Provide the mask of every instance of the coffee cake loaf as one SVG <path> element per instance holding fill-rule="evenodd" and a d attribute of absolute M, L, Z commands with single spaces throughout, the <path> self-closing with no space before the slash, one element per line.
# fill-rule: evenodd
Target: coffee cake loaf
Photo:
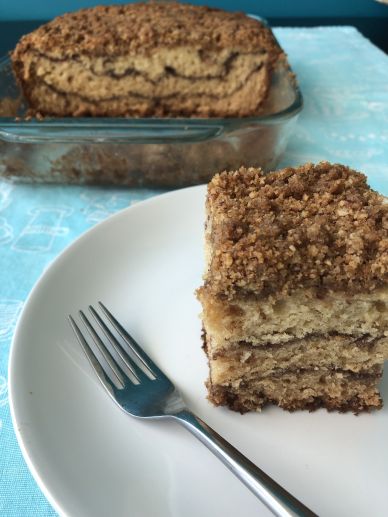
<path fill-rule="evenodd" d="M 378 389 L 384 362 L 388 357 L 388 207 L 383 197 L 368 187 L 365 176 L 346 167 L 323 162 L 317 165 L 307 164 L 299 168 L 288 168 L 265 175 L 258 169 L 244 169 L 215 176 L 209 185 L 207 198 L 206 249 L 207 264 L 204 284 L 197 293 L 203 307 L 204 346 L 209 360 L 210 374 L 208 383 L 209 399 L 217 405 L 225 405 L 242 412 L 259 409 L 269 402 L 290 410 L 324 408 L 333 410 L 358 412 L 381 407 L 382 402 Z"/>
<path fill-rule="evenodd" d="M 242 117 L 258 114 L 268 91 L 272 70 L 276 64 L 286 60 L 284 55 L 273 36 L 271 30 L 260 22 L 240 13 L 232 13 L 205 7 L 174 3 L 136 3 L 86 9 L 61 16 L 23 37 L 12 54 L 14 72 L 33 113 L 60 116 L 203 117 Z"/>

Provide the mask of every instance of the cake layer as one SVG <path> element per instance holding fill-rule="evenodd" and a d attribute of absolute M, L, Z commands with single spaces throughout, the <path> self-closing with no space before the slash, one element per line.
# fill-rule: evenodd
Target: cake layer
<path fill-rule="evenodd" d="M 22 38 L 12 55 L 14 71 L 32 111 L 55 115 L 134 116 L 217 116 L 222 117 L 256 115 L 267 94 L 270 74 L 275 63 L 286 62 L 284 54 L 267 26 L 243 14 L 184 4 L 151 2 L 86 9 L 63 15 Z"/>
<path fill-rule="evenodd" d="M 44 113 L 64 116 L 70 114 L 77 116 L 84 115 L 137 116 L 162 115 L 187 116 L 242 116 L 256 112 L 266 96 L 269 84 L 268 55 L 262 52 L 250 53 L 238 53 L 228 49 L 219 55 L 213 51 L 204 62 L 196 49 L 182 48 L 178 49 L 161 49 L 153 52 L 152 56 L 127 56 L 108 59 L 87 57 L 57 61 L 32 51 L 27 52 L 23 58 L 24 75 L 28 76 L 28 83 L 25 87 L 25 94 L 32 106 Z"/>
<path fill-rule="evenodd" d="M 381 288 L 369 293 L 361 293 L 352 296 L 336 292 L 328 293 L 322 298 L 317 298 L 312 290 L 299 290 L 290 295 L 279 298 L 274 297 L 260 298 L 252 296 L 235 296 L 233 300 L 227 301 L 221 297 L 216 297 L 206 286 L 199 289 L 198 293 L 203 309 L 202 316 L 204 327 L 213 340 L 212 351 L 223 350 L 234 346 L 235 342 L 246 341 L 253 345 L 261 346 L 269 344 L 278 344 L 297 339 L 301 339 L 312 334 L 328 334 L 334 332 L 361 338 L 366 335 L 376 338 L 388 337 L 388 288 Z"/>
<path fill-rule="evenodd" d="M 356 338 L 344 335 L 318 335 L 290 341 L 283 345 L 270 345 L 259 347 L 245 343 L 237 343 L 227 350 L 222 352 L 215 346 L 213 338 L 205 337 L 206 350 L 209 361 L 212 383 L 221 384 L 229 383 L 247 376 L 255 377 L 259 379 L 283 372 L 289 372 L 301 370 L 341 370 L 358 373 L 368 373 L 376 368 L 380 368 L 388 357 L 388 338 L 371 338 L 366 336 L 362 338 Z"/>
<path fill-rule="evenodd" d="M 301 372 L 291 372 L 262 379 L 243 379 L 239 382 L 235 381 L 232 385 L 221 385 L 208 382 L 209 400 L 216 405 L 225 405 L 231 409 L 242 413 L 253 410 L 260 410 L 267 404 L 274 404 L 291 411 L 302 409 L 314 410 L 323 407 L 329 410 L 350 411 L 357 413 L 367 410 L 381 408 L 382 402 L 378 389 L 378 384 L 381 374 L 358 374 L 343 372 L 330 372 L 316 370 Z"/>

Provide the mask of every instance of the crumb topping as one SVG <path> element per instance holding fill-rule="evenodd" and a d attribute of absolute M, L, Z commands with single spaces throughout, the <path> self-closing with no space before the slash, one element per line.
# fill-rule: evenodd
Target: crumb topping
<path fill-rule="evenodd" d="M 372 290 L 388 283 L 388 207 L 383 196 L 374 191 L 367 185 L 365 176 L 343 165 L 322 162 L 317 165 L 306 164 L 298 168 L 288 168 L 265 175 L 261 170 L 252 168 L 217 174 L 208 185 L 207 207 L 209 219 L 209 242 L 212 252 L 209 270 L 205 276 L 205 285 L 215 294 L 231 297 L 238 292 L 265 296 L 272 295 L 284 295 L 301 288 L 315 288 L 318 296 L 324 296 L 326 291 L 344 291 L 350 294 Z"/>
<path fill-rule="evenodd" d="M 146 53 L 161 46 L 172 47 L 184 45 L 195 46 L 201 49 L 220 49 L 232 47 L 237 51 L 268 51 L 273 58 L 282 53 L 270 29 L 258 21 L 251 18 L 242 13 L 235 13 L 207 7 L 176 3 L 151 3 L 135 3 L 124 5 L 100 6 L 69 13 L 58 17 L 22 38 L 15 51 L 14 58 L 28 50 L 34 50 L 58 58 L 77 57 L 81 55 L 98 56 L 114 56 L 133 53 Z"/>

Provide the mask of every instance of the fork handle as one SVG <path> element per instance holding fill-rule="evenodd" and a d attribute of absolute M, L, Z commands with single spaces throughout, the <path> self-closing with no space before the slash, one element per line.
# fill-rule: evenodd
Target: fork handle
<path fill-rule="evenodd" d="M 223 462 L 225 466 L 243 482 L 251 491 L 257 497 L 270 509 L 275 516 L 280 517 L 318 517 L 314 513 L 277 483 L 229 443 L 197 416 L 186 409 L 174 415 L 179 422 L 197 438 L 214 454 Z"/>

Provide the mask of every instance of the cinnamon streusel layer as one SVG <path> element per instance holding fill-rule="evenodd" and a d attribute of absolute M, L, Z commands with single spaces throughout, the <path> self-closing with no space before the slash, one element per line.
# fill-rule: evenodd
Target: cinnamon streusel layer
<path fill-rule="evenodd" d="M 307 164 L 297 168 L 288 168 L 265 175 L 261 170 L 252 168 L 219 174 L 209 183 L 207 201 L 208 218 L 206 231 L 207 247 L 207 268 L 205 272 L 205 283 L 213 294 L 229 298 L 251 294 L 265 298 L 271 295 L 277 297 L 289 294 L 299 289 L 313 289 L 318 297 L 323 297 L 328 291 L 345 293 L 349 295 L 368 292 L 388 284 L 388 207 L 383 196 L 374 191 L 366 184 L 366 176 L 342 165 L 323 162 L 317 165 Z"/>

